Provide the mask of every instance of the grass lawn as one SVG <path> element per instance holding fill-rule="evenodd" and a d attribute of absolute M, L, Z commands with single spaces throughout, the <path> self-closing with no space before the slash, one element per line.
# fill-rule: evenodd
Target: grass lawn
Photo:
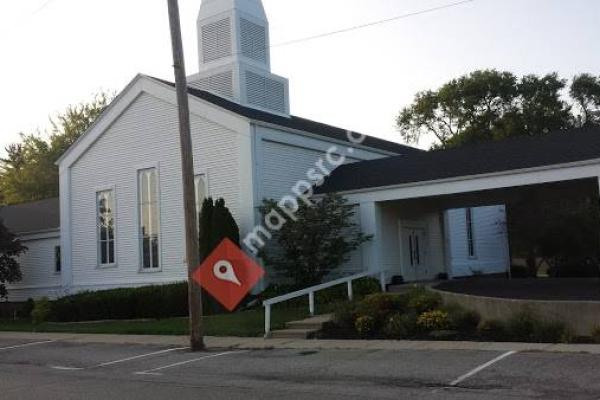
<path fill-rule="evenodd" d="M 175 318 L 171 319 L 142 321 L 114 321 L 83 323 L 44 323 L 37 326 L 26 320 L 11 321 L 7 320 L 0 321 L 0 331 L 42 332 L 75 333 L 163 335 L 186 335 L 188 331 L 188 320 L 184 318 Z M 205 317 L 204 322 L 205 335 L 212 336 L 258 337 L 264 335 L 264 308 L 255 310 Z M 308 312 L 307 308 L 295 309 L 275 308 L 272 313 L 272 329 L 281 329 L 288 322 L 305 318 Z"/>

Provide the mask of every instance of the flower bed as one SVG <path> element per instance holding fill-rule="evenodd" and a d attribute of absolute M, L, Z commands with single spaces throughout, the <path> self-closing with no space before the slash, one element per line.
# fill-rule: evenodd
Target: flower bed
<path fill-rule="evenodd" d="M 415 286 L 406 294 L 376 294 L 369 296 L 358 302 L 343 304 L 335 311 L 333 321 L 326 326 L 321 334 L 323 338 L 354 339 L 435 340 L 515 341 L 521 342 L 558 343 L 580 341 L 565 324 L 557 321 L 544 320 L 533 312 L 525 309 L 517 311 L 505 320 L 486 320 L 476 312 L 451 303 L 445 303 L 440 295 L 425 288 Z"/>

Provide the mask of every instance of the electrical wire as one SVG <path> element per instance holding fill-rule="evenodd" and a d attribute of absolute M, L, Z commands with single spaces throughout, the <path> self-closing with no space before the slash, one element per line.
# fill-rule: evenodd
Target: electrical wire
<path fill-rule="evenodd" d="M 463 0 L 458 2 L 457 2 L 410 13 L 399 15 L 394 17 L 345 28 L 338 30 L 292 40 L 272 45 L 271 48 L 286 46 L 331 36 L 351 32 L 357 30 L 371 27 L 417 16 L 435 12 L 475 2 L 477 0 Z"/>

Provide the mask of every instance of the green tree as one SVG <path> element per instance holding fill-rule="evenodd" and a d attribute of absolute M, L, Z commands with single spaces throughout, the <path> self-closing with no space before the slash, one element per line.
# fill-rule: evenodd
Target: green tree
<path fill-rule="evenodd" d="M 200 229 L 199 242 L 201 258 L 206 258 L 226 237 L 234 243 L 239 246 L 240 238 L 239 228 L 232 214 L 225 204 L 225 200 L 221 198 L 215 201 L 211 198 L 208 198 L 203 201 L 202 209 L 199 215 L 199 223 Z"/>
<path fill-rule="evenodd" d="M 347 204 L 347 200 L 337 194 L 329 194 L 315 202 L 314 206 L 308 206 L 303 202 L 296 214 L 296 221 L 290 219 L 274 237 L 276 245 L 264 249 L 261 256 L 268 267 L 283 274 L 294 286 L 301 287 L 311 286 L 322 282 L 323 278 L 339 267 L 350 258 L 350 254 L 372 238 L 360 232 L 358 225 L 353 220 L 355 213 L 352 207 Z M 277 209 L 277 203 L 273 200 L 264 200 L 260 212 L 265 216 Z"/>
<path fill-rule="evenodd" d="M 574 99 L 579 112 L 577 116 L 577 125 L 582 127 L 593 126 L 600 126 L 600 77 L 595 77 L 590 74 L 582 74 L 575 77 L 570 89 L 570 96 Z"/>
<path fill-rule="evenodd" d="M 16 236 L 7 229 L 0 219 L 0 298 L 5 298 L 7 294 L 6 284 L 10 284 L 18 282 L 22 279 L 20 268 L 17 258 L 28 249 L 23 246 Z"/>
<path fill-rule="evenodd" d="M 519 79 L 513 73 L 494 70 L 483 70 L 472 73 L 450 81 L 435 91 L 430 90 L 418 93 L 412 105 L 403 109 L 397 118 L 397 126 L 404 140 L 410 143 L 416 143 L 423 135 L 433 135 L 437 140 L 433 148 L 444 148 L 520 135 L 532 135 L 543 134 L 551 130 L 564 129 L 571 126 L 570 106 L 561 98 L 561 91 L 566 87 L 566 81 L 560 79 L 557 74 L 549 74 L 542 77 L 528 75 Z"/>
<path fill-rule="evenodd" d="M 54 164 L 60 157 L 94 122 L 110 102 L 112 96 L 105 93 L 99 93 L 91 101 L 74 106 L 70 106 L 63 112 L 50 120 L 51 128 L 46 136 L 39 133 L 31 134 L 22 134 L 20 143 L 10 145 L 6 149 L 7 156 L 0 160 L 0 203 L 5 204 L 12 204 L 33 201 L 58 196 L 58 167 Z"/>

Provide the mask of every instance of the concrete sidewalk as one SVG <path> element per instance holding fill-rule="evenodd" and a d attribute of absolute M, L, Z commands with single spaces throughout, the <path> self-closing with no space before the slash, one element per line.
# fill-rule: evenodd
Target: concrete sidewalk
<path fill-rule="evenodd" d="M 248 338 L 226 337 L 205 337 L 206 344 L 209 349 L 245 349 L 252 350 L 275 349 L 347 350 L 385 350 L 389 351 L 414 350 L 466 350 L 499 351 L 540 352 L 600 354 L 600 345 L 572 344 L 503 343 L 487 342 L 435 341 L 397 341 L 375 340 L 370 341 L 356 340 L 305 340 Z M 153 345 L 184 347 L 188 345 L 188 336 L 125 335 L 45 333 L 0 332 L 0 339 L 7 339 L 21 341 L 42 341 L 49 340 L 75 343 Z"/>

